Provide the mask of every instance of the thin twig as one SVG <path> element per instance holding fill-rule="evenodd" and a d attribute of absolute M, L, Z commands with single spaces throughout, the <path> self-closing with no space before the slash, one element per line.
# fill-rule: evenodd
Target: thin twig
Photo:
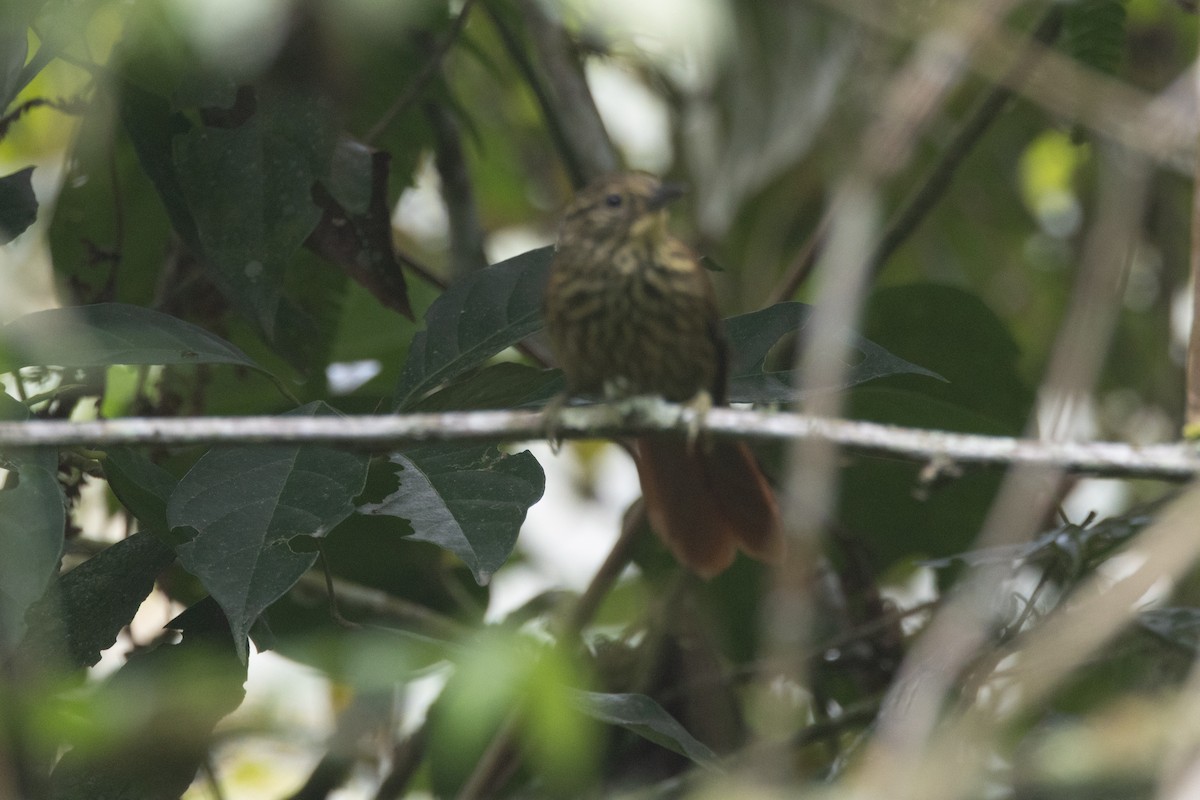
<path fill-rule="evenodd" d="M 573 648 L 581 632 L 592 620 L 606 597 L 631 559 L 635 542 L 645 522 L 644 505 L 638 504 L 625 516 L 619 538 L 583 593 L 571 609 L 558 632 L 559 647 Z M 520 723 L 519 713 L 514 709 L 495 735 L 458 796 L 459 800 L 467 800 L 487 796 L 505 783 L 508 773 L 517 766 L 518 758 L 513 755 Z"/>
<path fill-rule="evenodd" d="M 437 103 L 429 102 L 423 106 L 434 134 L 435 165 L 440 178 L 440 188 L 449 223 L 449 271 L 455 280 L 488 266 L 484 246 L 486 235 L 481 223 L 457 121 L 450 110 Z"/>
<path fill-rule="evenodd" d="M 447 640 L 462 639 L 467 633 L 467 627 L 424 606 L 395 596 L 381 590 L 339 578 L 333 578 L 331 583 L 339 604 L 349 611 L 384 619 L 406 628 L 414 628 L 421 632 Z M 300 596 L 329 598 L 325 575 L 311 571 L 304 574 L 292 590 Z"/>
<path fill-rule="evenodd" d="M 527 0 L 517 0 L 525 30 L 529 32 L 528 41 L 524 41 L 511 30 L 497 11 L 489 4 L 487 10 L 514 63 L 524 76 L 539 104 L 549 134 L 560 154 L 573 185 L 577 188 L 605 173 L 615 170 L 619 161 L 599 115 L 585 78 L 570 50 L 570 43 L 560 24 L 548 17 L 540 3 Z M 539 63 L 530 58 L 530 52 L 536 55 Z"/>
<path fill-rule="evenodd" d="M 1069 55 L 1039 45 L 1039 69 L 1014 88 L 1023 98 L 1045 109 L 1056 118 L 1080 123 L 1103 137 L 1119 143 L 1183 175 L 1191 176 L 1196 155 L 1197 133 L 1195 116 L 1170 87 L 1157 95 L 1149 94 L 1125 82 L 1082 65 Z M 897 5 L 866 0 L 818 0 L 825 6 L 878 33 L 899 38 L 913 38 L 921 34 L 912 23 L 924 15 L 896 13 Z M 976 41 L 974 51 L 962 54 L 970 59 L 969 68 L 981 76 L 1003 81 L 1007 67 L 1029 42 L 1010 30 L 1007 25 L 995 25 L 986 36 Z"/>
<path fill-rule="evenodd" d="M 617 581 L 620 575 L 630 563 L 637 538 L 645 523 L 645 504 L 639 503 L 626 514 L 619 538 L 583 593 L 573 607 L 560 633 L 560 639 L 564 642 L 573 642 L 594 617 L 603 601 Z"/>
<path fill-rule="evenodd" d="M 1056 40 L 1062 28 L 1063 6 L 1055 4 L 1051 7 L 1030 34 L 1030 43 L 1018 56 L 1012 68 L 983 98 L 940 155 L 939 159 L 922 183 L 905 202 L 882 234 L 871 259 L 871 270 L 877 273 L 901 244 L 908 239 L 948 189 L 955 173 L 986 131 L 1007 106 L 1014 93 L 1014 87 L 1021 85 L 1036 64 L 1045 47 Z"/>
<path fill-rule="evenodd" d="M 395 254 L 398 261 L 419 278 L 429 284 L 441 290 L 447 289 L 450 283 L 430 268 L 405 252 L 396 248 Z"/>
<path fill-rule="evenodd" d="M 381 783 L 373 800 L 394 800 L 404 795 L 422 760 L 428 739 L 427 722 L 409 736 L 395 748 L 391 770 Z"/>
<path fill-rule="evenodd" d="M 1191 234 L 1190 243 L 1190 272 L 1191 276 L 1193 321 L 1188 342 L 1186 365 L 1186 406 L 1185 433 L 1194 439 L 1200 432 L 1200 158 L 1195 165 L 1196 174 L 1193 185 Z"/>
<path fill-rule="evenodd" d="M 588 183 L 584 167 L 580 165 L 569 142 L 566 134 L 552 110 L 553 104 L 541 79 L 528 54 L 525 45 L 503 20 L 495 9 L 489 3 L 486 7 L 497 33 L 508 51 L 510 57 L 528 85 L 541 109 L 547 132 L 559 155 L 574 187 L 578 188 Z"/>
<path fill-rule="evenodd" d="M 86 113 L 88 106 L 81 96 L 76 97 L 51 99 L 47 98 L 33 98 L 22 103 L 10 112 L 0 117 L 0 139 L 4 138 L 12 125 L 28 112 L 38 107 L 47 107 L 68 115 L 81 116 Z"/>
<path fill-rule="evenodd" d="M 59 420 L 0 422 L 0 447 L 153 445 L 246 444 L 258 443 L 319 444 L 378 450 L 434 441 L 522 441 L 546 439 L 544 416 L 535 411 L 487 410 L 483 411 L 332 417 L 221 417 L 135 418 L 82 422 Z M 984 466 L 1023 464 L 1052 466 L 1071 472 L 1102 476 L 1186 480 L 1200 472 L 1200 453 L 1188 442 L 1141 446 L 1115 442 L 1046 441 L 912 428 L 792 413 L 715 407 L 706 413 L 702 425 L 714 437 L 765 440 L 807 439 L 831 442 L 862 453 L 891 456 L 922 463 L 936 459 L 943 463 Z M 687 432 L 694 421 L 696 410 L 656 399 L 631 406 L 600 405 L 562 409 L 555 433 L 562 439 L 606 438 L 666 431 Z"/>
<path fill-rule="evenodd" d="M 425 63 L 416 77 L 396 99 L 386 112 L 366 134 L 363 141 L 369 144 L 379 137 L 391 122 L 405 110 L 421 95 L 440 67 L 445 56 L 462 31 L 475 0 L 464 0 L 463 5 L 452 26 Z"/>
<path fill-rule="evenodd" d="M 457 800 L 477 800 L 481 798 L 493 796 L 501 782 L 500 777 L 509 771 L 512 750 L 520 724 L 520 714 L 515 710 L 510 713 L 494 736 L 457 796 Z"/>
<path fill-rule="evenodd" d="M 1030 33 L 1030 44 L 1019 54 L 1010 70 L 987 93 L 943 150 L 938 160 L 918 188 L 906 200 L 882 234 L 871 258 L 871 270 L 877 273 L 894 252 L 916 229 L 924 218 L 946 192 L 959 166 L 1007 105 L 1014 92 L 1037 62 L 1045 47 L 1056 39 L 1060 31 L 1063 11 L 1060 6 L 1054 5 Z M 833 206 L 826 211 L 770 296 L 768 305 L 790 299 L 811 274 L 824 243 L 832 216 L 838 212 Z"/>

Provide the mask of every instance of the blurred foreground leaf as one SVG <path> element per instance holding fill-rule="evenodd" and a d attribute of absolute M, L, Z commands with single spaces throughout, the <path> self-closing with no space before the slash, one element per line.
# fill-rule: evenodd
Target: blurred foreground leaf
<path fill-rule="evenodd" d="M 190 608 L 166 626 L 183 633 L 180 644 L 164 644 L 133 654 L 122 668 L 79 700 L 79 711 L 86 711 L 86 722 L 75 730 L 69 751 L 54 768 L 50 797 L 54 800 L 136 800 L 178 798 L 188 788 L 211 748 L 213 726 L 242 703 L 246 668 L 237 658 L 226 620 L 215 603 L 208 599 Z"/>

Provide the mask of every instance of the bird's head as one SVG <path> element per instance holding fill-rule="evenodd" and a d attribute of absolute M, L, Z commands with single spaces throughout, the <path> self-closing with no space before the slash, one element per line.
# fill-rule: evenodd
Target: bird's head
<path fill-rule="evenodd" d="M 559 236 L 560 247 L 566 244 L 609 241 L 618 242 L 654 241 L 667 235 L 667 205 L 683 194 L 683 187 L 677 184 L 665 183 L 655 176 L 644 172 L 630 172 L 611 175 L 600 179 L 579 192 L 564 214 Z"/>

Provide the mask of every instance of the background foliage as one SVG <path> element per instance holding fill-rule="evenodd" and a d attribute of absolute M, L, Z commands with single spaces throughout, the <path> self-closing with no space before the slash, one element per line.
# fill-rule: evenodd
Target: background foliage
<path fill-rule="evenodd" d="M 9 285 L 26 286 L 45 246 L 55 302 L 0 301 L 0 419 L 256 414 L 301 415 L 539 407 L 562 388 L 539 337 L 541 288 L 558 208 L 588 178 L 620 166 L 647 168 L 691 184 L 673 225 L 712 265 L 733 347 L 732 399 L 767 405 L 801 400 L 792 368 L 819 281 L 796 279 L 825 236 L 820 220 L 883 114 L 887 83 L 967 4 L 772 2 L 626 4 L 519 0 L 274 0 L 247 4 L 177 0 L 16 0 L 0 8 L 0 233 Z M 425 445 L 390 454 L 251 444 L 222 448 L 11 450 L 0 454 L 0 796 L 158 799 L 237 785 L 229 754 L 289 738 L 286 719 L 228 717 L 242 703 L 248 664 L 271 650 L 327 678 L 338 721 L 309 763 L 287 775 L 290 796 L 677 796 L 739 780 L 844 789 L 902 664 L 935 609 L 971 569 L 1000 565 L 1007 590 L 973 659 L 952 681 L 944 705 L 999 709 L 1007 675 L 992 656 L 1053 616 L 1092 575 L 1121 575 L 1120 550 L 1157 519 L 1163 484 L 1062 479 L 1047 487 L 1061 506 L 1005 548 L 976 545 L 1003 476 L 989 471 L 924 478 L 920 465 L 857 455 L 838 463 L 836 496 L 812 560 L 801 664 L 782 669 L 768 619 L 773 575 L 745 559 L 708 584 L 681 574 L 652 536 L 631 537 L 633 569 L 582 596 L 552 589 L 505 616 L 493 613 L 490 578 L 522 560 L 517 534 L 546 487 L 542 463 L 522 445 Z M 1050 424 L 1042 388 L 1056 334 L 1076 293 L 1114 144 L 1093 113 L 997 92 L 993 77 L 1012 67 L 980 55 L 877 190 L 887 227 L 844 378 L 836 388 L 850 417 L 942 430 L 1017 436 Z M 1048 702 L 982 745 L 991 766 L 970 778 L 971 792 L 1013 797 L 1148 797 L 1167 782 L 1155 743 L 1185 726 L 1166 711 L 1187 679 L 1197 640 L 1192 578 L 1145 597 L 1112 645 L 1075 669 Z M 1190 177 L 1167 159 L 1151 168 L 1123 271 L 1111 345 L 1096 384 L 1067 416 L 1076 435 L 1143 442 L 1173 439 L 1182 421 Z M 1196 18 L 1166 0 L 1010 3 L 998 31 L 1041 41 L 1100 89 L 1129 88 L 1172 101 L 1195 52 Z M 170 623 L 148 638 L 128 628 L 147 597 L 170 601 Z M 440 675 L 429 712 L 403 718 L 406 690 Z M 760 452 L 774 478 L 789 481 L 788 455 L 778 446 Z M 595 447 L 572 447 L 582 464 L 599 464 Z M 1015 63 L 1038 71 L 1036 56 L 1017 51 Z"/>

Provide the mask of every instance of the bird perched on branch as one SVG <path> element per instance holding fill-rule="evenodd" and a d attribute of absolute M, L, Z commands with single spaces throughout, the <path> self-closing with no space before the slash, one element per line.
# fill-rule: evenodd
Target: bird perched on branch
<path fill-rule="evenodd" d="M 545 294 L 546 327 L 553 350 L 565 374 L 569 393 L 603 395 L 610 400 L 650 394 L 701 406 L 725 401 L 727 361 L 726 347 L 712 283 L 694 254 L 668 232 L 666 207 L 682 190 L 647 173 L 633 172 L 605 177 L 581 191 L 564 213 Z M 642 436 L 636 443 L 636 459 L 649 522 L 678 560 L 699 575 L 710 578 L 730 566 L 739 548 L 755 558 L 775 562 L 784 550 L 778 508 L 772 491 L 746 444 L 725 441 L 693 442 L 668 434 Z"/>

